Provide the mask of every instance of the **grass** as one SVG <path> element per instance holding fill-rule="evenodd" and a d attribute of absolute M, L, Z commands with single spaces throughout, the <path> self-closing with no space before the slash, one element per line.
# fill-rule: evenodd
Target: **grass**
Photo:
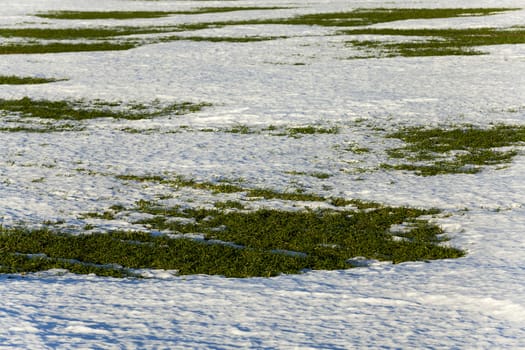
<path fill-rule="evenodd" d="M 158 39 L 158 42 L 163 42 L 180 41 L 187 40 L 185 41 L 204 42 L 219 42 L 240 43 L 244 43 L 266 41 L 287 38 L 283 36 L 241 36 L 239 37 L 223 36 L 169 36 Z"/>
<path fill-rule="evenodd" d="M 0 84 L 12 85 L 33 84 L 39 84 L 50 83 L 64 80 L 62 79 L 45 78 L 35 77 L 22 77 L 11 75 L 9 76 L 0 76 Z"/>
<path fill-rule="evenodd" d="M 371 9 L 357 9 L 353 11 L 347 12 L 325 13 L 301 15 L 290 19 L 279 20 L 275 21 L 280 24 L 307 25 L 332 26 L 340 27 L 363 26 L 381 23 L 413 19 L 425 19 L 444 18 L 464 16 L 480 16 L 494 14 L 499 12 L 513 10 L 509 8 L 445 8 L 441 9 L 415 8 L 414 9 L 408 8 L 373 8 Z"/>
<path fill-rule="evenodd" d="M 121 180 L 125 181 L 148 182 L 156 182 L 171 186 L 176 188 L 181 187 L 188 187 L 200 190 L 206 190 L 215 193 L 233 193 L 246 191 L 242 187 L 228 182 L 220 182 L 216 183 L 208 182 L 198 182 L 192 179 L 188 179 L 182 176 L 176 176 L 169 178 L 161 177 L 163 176 L 151 175 L 140 176 L 134 175 L 117 175 L 116 177 Z"/>
<path fill-rule="evenodd" d="M 189 208 L 185 209 L 162 207 L 143 201 L 137 204 L 136 211 L 153 215 L 150 219 L 144 219 L 140 223 L 154 230 L 160 230 L 170 234 L 152 235 L 147 232 L 115 232 L 72 235 L 48 230 L 0 229 L 0 273 L 22 273 L 58 268 L 67 269 L 74 273 L 92 273 L 103 276 L 126 277 L 138 276 L 134 270 L 146 268 L 175 270 L 180 274 L 214 274 L 233 277 L 273 276 L 284 273 L 300 273 L 306 270 L 325 270 L 350 268 L 349 259 L 358 256 L 398 263 L 406 261 L 462 257 L 465 252 L 439 244 L 445 240 L 439 227 L 421 219 L 421 215 L 433 215 L 438 211 L 407 208 L 383 207 L 364 210 L 320 210 L 290 211 L 267 209 L 244 211 L 241 202 L 219 202 L 216 209 Z M 407 228 L 403 233 L 389 231 L 392 225 L 406 224 Z M 112 219 L 112 215 L 105 215 L 104 219 Z"/>
<path fill-rule="evenodd" d="M 0 45 L 0 55 L 5 54 L 38 54 L 55 53 L 76 52 L 99 51 L 109 51 L 128 50 L 137 47 L 137 45 L 132 43 L 118 43 L 106 42 L 84 43 L 69 43 L 53 42 L 51 43 L 20 43 L 4 45 Z"/>
<path fill-rule="evenodd" d="M 308 176 L 314 177 L 320 179 L 327 179 L 332 176 L 330 174 L 322 172 L 310 172 L 312 173 L 293 171 L 289 171 L 291 172 L 285 172 L 291 175 Z"/>
<path fill-rule="evenodd" d="M 10 100 L 0 99 L 0 111 L 7 113 L 19 115 L 21 117 L 29 117 L 58 120 L 76 120 L 78 121 L 99 118 L 109 118 L 133 120 L 153 118 L 158 116 L 177 115 L 195 112 L 200 110 L 204 107 L 210 105 L 205 103 L 196 104 L 188 102 L 175 103 L 167 106 L 149 106 L 137 105 L 128 106 L 123 110 L 117 110 L 112 108 L 116 104 L 103 102 L 99 101 L 91 104 L 84 101 L 63 101 L 35 100 L 25 97 L 17 100 Z"/>
<path fill-rule="evenodd" d="M 92 51 L 107 51 L 128 50 L 143 45 L 183 40 L 194 41 L 244 43 L 255 42 L 279 39 L 284 37 L 260 36 L 222 37 L 200 36 L 179 36 L 175 35 L 137 39 L 127 38 L 131 35 L 158 34 L 187 30 L 184 26 L 140 27 L 64 28 L 53 29 L 33 28 L 0 28 L 0 37 L 18 37 L 30 40 L 0 45 L 0 54 L 33 54 Z M 85 42 L 68 42 L 71 40 L 89 40 Z M 45 41 L 34 41 L 36 40 L 47 40 Z"/>
<path fill-rule="evenodd" d="M 525 30 L 520 28 L 509 28 L 505 29 L 489 28 L 447 29 L 380 29 L 366 28 L 368 29 L 348 30 L 341 33 L 349 35 L 379 35 L 416 37 L 420 40 L 407 42 L 399 42 L 372 40 L 361 41 L 357 40 L 350 41 L 349 43 L 356 47 L 363 49 L 368 53 L 378 57 L 385 56 L 389 57 L 400 56 L 408 57 L 421 56 L 469 55 L 477 55 L 483 53 L 472 48 L 482 46 L 516 44 L 521 44 L 525 43 Z M 430 38 L 425 40 L 419 38 Z"/>
<path fill-rule="evenodd" d="M 388 137 L 401 139 L 407 144 L 403 147 L 389 150 L 390 157 L 409 161 L 409 163 L 390 165 L 383 164 L 383 167 L 403 170 L 414 171 L 416 174 L 426 176 L 442 174 L 471 173 L 469 174 L 480 172 L 483 166 L 498 165 L 510 162 L 517 154 L 517 150 L 498 150 L 498 148 L 518 145 L 525 142 L 525 126 L 497 125 L 486 129 L 469 126 L 445 129 L 441 128 L 425 128 L 417 127 L 409 128 L 388 135 Z"/>
<path fill-rule="evenodd" d="M 377 8 L 373 9 L 359 9 L 347 12 L 309 14 L 288 18 L 244 20 L 240 21 L 221 21 L 201 23 L 183 24 L 174 26 L 125 27 L 67 28 L 0 28 L 0 37 L 14 37 L 35 40 L 46 40 L 52 42 L 22 42 L 0 45 L 0 54 L 21 54 L 121 50 L 128 50 L 141 45 L 178 40 L 242 43 L 277 39 L 282 37 L 241 37 L 175 36 L 132 39 L 125 37 L 131 35 L 154 34 L 187 31 L 236 25 L 276 24 L 281 25 L 311 25 L 338 27 L 353 27 L 409 19 L 422 19 L 488 15 L 515 9 L 507 8 L 462 8 L 436 9 Z M 123 11 L 93 12 L 61 11 L 38 15 L 42 17 L 57 19 L 105 19 L 155 18 L 175 14 L 195 14 L 253 10 L 262 10 L 281 9 L 281 7 L 217 7 L 175 12 L 141 11 Z M 440 47 L 434 48 L 411 47 L 407 44 L 395 46 L 374 41 L 351 41 L 352 44 L 367 50 L 380 48 L 392 55 L 396 52 L 403 55 L 431 55 L 439 51 L 441 55 L 448 54 L 468 54 L 472 51 L 457 47 L 458 41 L 445 47 L 433 40 L 428 42 Z M 62 40 L 90 40 L 95 42 L 72 43 Z M 357 33 L 347 32 L 348 35 Z M 499 37 L 498 42 L 504 40 Z"/>
<path fill-rule="evenodd" d="M 445 18 L 465 16 L 482 16 L 494 14 L 501 12 L 515 10 L 514 8 L 445 8 L 441 9 L 437 8 L 369 8 L 371 9 L 362 8 L 351 11 L 343 12 L 306 14 L 288 18 L 260 19 L 237 21 L 221 21 L 206 23 L 199 23 L 188 25 L 187 29 L 192 30 L 235 25 L 251 25 L 264 24 L 287 25 L 299 25 L 333 27 L 348 27 L 365 26 L 380 23 L 414 19 L 426 19 Z"/>
<path fill-rule="evenodd" d="M 302 127 L 295 127 L 289 128 L 287 129 L 289 136 L 294 137 L 298 137 L 301 135 L 324 134 L 336 134 L 339 132 L 339 128 L 337 126 L 329 128 L 325 128 L 313 126 L 306 126 Z"/>
<path fill-rule="evenodd" d="M 123 20 L 127 19 L 148 18 L 157 18 L 175 15 L 189 15 L 213 13 L 219 13 L 239 11 L 262 10 L 268 10 L 285 9 L 285 7 L 205 7 L 184 11 L 56 11 L 36 14 L 38 17 L 51 19 L 72 20 L 87 20 L 110 19 L 119 19 Z"/>
<path fill-rule="evenodd" d="M 177 27 L 170 26 L 166 27 L 158 27 L 152 26 L 150 27 L 120 27 L 66 28 L 0 28 L 0 37 L 10 38 L 11 37 L 36 39 L 45 40 L 64 40 L 97 39 L 107 39 L 119 36 L 123 36 L 145 34 L 155 34 L 176 31 Z"/>
<path fill-rule="evenodd" d="M 77 131 L 81 131 L 84 129 L 77 125 L 67 124 L 55 125 L 45 124 L 43 125 L 30 125 L 32 126 L 21 125 L 9 127 L 0 127 L 0 132 L 15 132 L 36 133 L 41 133 L 62 132 Z"/>
<path fill-rule="evenodd" d="M 306 201 L 329 202 L 335 206 L 342 205 L 340 206 L 353 205 L 359 207 L 363 206 L 368 207 L 370 206 L 356 200 L 350 201 L 340 201 L 336 199 L 327 198 L 317 195 L 303 192 L 299 190 L 292 192 L 281 192 L 265 188 L 244 188 L 237 184 L 233 184 L 225 181 L 216 183 L 208 182 L 198 182 L 192 179 L 188 179 L 182 176 L 175 176 L 170 178 L 154 175 L 136 176 L 138 175 L 116 175 L 117 178 L 124 181 L 151 182 L 161 183 L 175 188 L 182 187 L 188 187 L 199 190 L 210 191 L 215 194 L 223 193 L 227 194 L 245 192 L 247 199 L 256 199 L 260 198 L 267 199 L 275 199 L 291 201 Z M 323 179 L 330 175 L 322 173 L 314 173 L 310 175 Z"/>

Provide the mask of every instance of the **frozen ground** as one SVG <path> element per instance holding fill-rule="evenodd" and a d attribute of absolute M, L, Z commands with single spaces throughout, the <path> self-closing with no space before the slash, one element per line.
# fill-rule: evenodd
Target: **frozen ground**
<path fill-rule="evenodd" d="M 196 114 L 142 121 L 92 120 L 83 132 L 33 134 L 6 132 L 0 133 L 0 225 L 37 225 L 45 221 L 64 221 L 66 225 L 77 226 L 80 214 L 159 195 L 161 189 L 127 185 L 113 176 L 124 174 L 179 174 L 205 181 L 242 178 L 250 186 L 284 189 L 296 186 L 321 194 L 372 200 L 387 204 L 442 208 L 452 215 L 438 220 L 452 240 L 451 244 L 469 251 L 463 259 L 393 265 L 384 263 L 343 271 L 317 272 L 266 279 L 229 279 L 213 276 L 176 277 L 160 272 L 151 280 L 121 280 L 66 274 L 54 271 L 31 275 L 0 276 L 0 349 L 109 348 L 370 348 L 525 349 L 525 205 L 524 156 L 518 156 L 506 170 L 487 169 L 479 174 L 426 177 L 376 170 L 392 140 L 386 140 L 373 129 L 379 126 L 392 130 L 402 125 L 469 123 L 483 126 L 495 121 L 522 125 L 525 117 L 525 45 L 486 47 L 490 55 L 466 57 L 402 58 L 346 60 L 355 50 L 342 44 L 344 38 L 327 36 L 331 29 L 307 27 L 246 26 L 202 31 L 202 35 L 293 35 L 288 39 L 250 43 L 213 43 L 184 41 L 144 46 L 130 51 L 41 55 L 0 55 L 0 75 L 41 76 L 70 79 L 46 85 L 0 86 L 0 98 L 95 99 L 144 102 L 155 100 L 209 102 L 214 105 Z M 2 0 L 0 26 L 65 26 L 64 22 L 45 20 L 29 15 L 52 9 L 96 10 L 121 9 L 173 10 L 203 6 L 201 1 L 72 1 Z M 204 6 L 290 5 L 298 8 L 289 10 L 201 15 L 199 20 L 229 19 L 349 9 L 346 1 L 243 1 L 206 1 Z M 516 11 L 488 17 L 399 22 L 380 25 L 387 27 L 416 27 L 511 26 L 525 23 L 525 11 Z M 256 128 L 312 125 L 340 127 L 340 134 L 306 136 L 298 139 L 257 134 L 244 134 L 197 132 L 199 128 L 228 129 L 237 124 Z M 408 6 L 413 7 L 458 7 L 457 1 L 358 1 L 350 7 Z M 522 7 L 522 0 L 490 1 L 468 1 L 468 7 Z M 340 145 L 359 145 L 373 150 L 365 155 L 337 151 Z M 333 175 L 327 179 L 293 176 L 290 172 L 324 172 Z M 135 22 L 172 24 L 182 20 L 176 17 Z M 140 134 L 121 131 L 126 128 L 149 131 Z"/>

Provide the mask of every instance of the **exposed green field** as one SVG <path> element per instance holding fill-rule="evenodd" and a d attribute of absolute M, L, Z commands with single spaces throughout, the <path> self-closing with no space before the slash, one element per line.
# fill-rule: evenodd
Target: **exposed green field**
<path fill-rule="evenodd" d="M 219 13 L 239 11 L 262 10 L 270 10 L 283 9 L 283 7 L 205 7 L 183 11 L 57 11 L 45 13 L 39 13 L 35 15 L 44 18 L 70 20 L 84 20 L 107 19 L 119 19 L 156 18 L 165 17 L 175 15 L 189 15 L 213 13 Z"/>
<path fill-rule="evenodd" d="M 62 81 L 63 79 L 44 78 L 36 77 L 22 77 L 11 75 L 9 76 L 0 76 L 0 84 L 11 85 L 37 84 L 51 83 L 53 82 Z"/>
<path fill-rule="evenodd" d="M 365 26 L 380 23 L 384 23 L 403 20 L 418 19 L 425 19 L 446 18 L 464 16 L 483 16 L 495 14 L 500 12 L 516 10 L 512 8 L 441 8 L 381 8 L 361 9 L 362 8 L 349 11 L 345 11 L 329 13 L 319 13 L 300 15 L 289 18 L 259 19 L 238 21 L 219 21 L 208 23 L 201 23 L 193 24 L 188 28 L 201 29 L 211 27 L 219 27 L 233 25 L 255 25 L 260 24 L 293 25 L 322 26 L 329 27 L 348 27 Z"/>
<path fill-rule="evenodd" d="M 509 150 L 501 150 L 497 148 L 521 145 L 525 142 L 525 126 L 497 125 L 488 129 L 483 129 L 470 126 L 452 128 L 448 129 L 436 128 L 429 129 L 425 128 L 408 128 L 399 132 L 388 135 L 388 137 L 401 139 L 406 142 L 406 146 L 389 150 L 389 155 L 393 158 L 405 160 L 407 163 L 392 165 L 383 165 L 384 167 L 393 169 L 414 171 L 416 174 L 426 176 L 442 174 L 469 173 L 476 173 L 482 170 L 483 166 L 504 164 L 510 162 L 518 153 L 515 149 Z"/>
<path fill-rule="evenodd" d="M 296 25 L 312 25 L 342 27 L 365 26 L 374 24 L 413 19 L 423 19 L 446 18 L 462 16 L 482 16 L 489 15 L 504 11 L 513 10 L 509 8 L 444 8 L 440 9 L 418 8 L 374 8 L 370 9 L 358 9 L 347 12 L 326 13 L 302 15 L 290 19 L 264 20 L 260 22 L 266 23 Z"/>
<path fill-rule="evenodd" d="M 0 37 L 10 38 L 14 37 L 19 38 L 42 39 L 47 40 L 68 40 L 91 39 L 106 39 L 118 36 L 124 36 L 144 34 L 152 34 L 169 32 L 178 30 L 175 26 L 161 27 L 152 26 L 150 27 L 126 27 L 116 26 L 114 27 L 58 28 L 0 28 Z"/>
<path fill-rule="evenodd" d="M 224 41 L 237 43 L 277 39 L 282 37 L 252 37 L 246 36 L 234 37 L 186 36 L 152 37 L 145 39 L 130 39 L 129 35 L 160 34 L 175 32 L 185 32 L 203 29 L 240 25 L 259 25 L 263 24 L 284 25 L 300 25 L 334 27 L 355 27 L 401 20 L 443 18 L 463 16 L 484 16 L 515 9 L 509 8 L 453 8 L 439 9 L 378 8 L 374 9 L 360 9 L 344 12 L 311 14 L 301 15 L 289 18 L 260 19 L 233 21 L 221 21 L 181 24 L 170 26 L 116 27 L 56 28 L 0 28 L 0 37 L 13 38 L 24 38 L 31 41 L 4 44 L 0 46 L 0 54 L 16 54 L 47 53 L 113 50 L 127 50 L 142 45 L 179 40 L 207 41 L 218 42 Z M 448 43 L 429 41 L 423 47 L 421 43 L 405 44 L 390 44 L 377 41 L 354 41 L 348 42 L 364 49 L 381 49 L 391 55 L 404 55 L 408 56 L 438 54 L 471 54 L 477 52 L 464 49 L 472 46 L 501 44 L 505 42 L 512 43 L 522 43 L 523 33 L 489 33 L 492 39 L 486 39 L 487 33 L 478 33 L 477 37 L 469 44 L 465 42 L 474 35 L 470 32 L 442 34 L 444 33 L 428 33 L 427 35 L 448 37 Z M 61 11 L 37 15 L 43 17 L 57 19 L 106 19 L 156 18 L 176 14 L 195 14 L 253 10 L 269 10 L 282 9 L 278 7 L 216 7 L 176 12 L 142 11 L 89 12 Z M 367 29 L 360 31 L 346 31 L 346 35 L 367 33 Z M 91 40 L 83 43 L 59 42 L 64 40 Z M 418 35 L 405 32 L 396 35 Z M 35 42 L 34 39 L 51 41 L 49 42 Z"/>
<path fill-rule="evenodd" d="M 58 120 L 85 120 L 99 118 L 109 118 L 133 120 L 153 118 L 154 117 L 170 115 L 177 115 L 195 112 L 210 104 L 202 103 L 198 104 L 187 102 L 176 103 L 164 106 L 153 104 L 148 106 L 140 104 L 136 105 L 122 105 L 118 102 L 113 103 L 97 101 L 91 103 L 84 101 L 64 101 L 34 100 L 26 97 L 17 100 L 10 100 L 0 99 L 0 111 L 6 113 L 15 114 L 21 117 L 28 117 Z M 120 110 L 114 109 L 121 106 Z"/>
<path fill-rule="evenodd" d="M 237 202 L 218 202 L 215 209 L 184 209 L 164 206 L 142 201 L 129 210 L 152 215 L 151 219 L 144 219 L 139 222 L 154 230 L 161 230 L 167 234 L 154 236 L 146 232 L 118 232 L 71 235 L 44 230 L 0 229 L 0 272 L 29 272 L 57 268 L 65 268 L 75 273 L 94 273 L 98 275 L 119 277 L 135 276 L 133 269 L 152 268 L 156 269 L 177 270 L 177 274 L 215 274 L 233 277 L 272 276 L 283 273 L 299 273 L 306 270 L 329 269 L 344 269 L 352 267 L 349 259 L 359 256 L 398 263 L 405 261 L 461 257 L 465 252 L 440 245 L 445 239 L 440 228 L 419 217 L 423 215 L 437 214 L 437 210 L 424 210 L 407 208 L 379 207 L 363 210 L 315 210 L 288 211 L 265 209 L 254 211 L 243 211 L 243 205 Z M 406 223 L 407 229 L 402 232 L 390 232 L 390 226 Z M 113 217 L 108 214 L 97 217 L 109 220 Z M 113 211 L 127 210 L 116 206 Z"/>
<path fill-rule="evenodd" d="M 474 47 L 495 45 L 521 44 L 525 43 L 525 30 L 521 28 L 509 28 L 505 29 L 497 28 L 453 29 L 378 29 L 368 28 L 364 29 L 349 30 L 341 32 L 350 35 L 375 35 L 409 37 L 417 37 L 418 40 L 406 42 L 398 42 L 390 40 L 355 40 L 349 41 L 350 44 L 364 50 L 369 54 L 376 57 L 387 57 L 402 56 L 406 57 L 423 56 L 468 55 L 473 55 L 482 54 L 483 52 L 474 49 Z"/>
<path fill-rule="evenodd" d="M 137 46 L 136 44 L 128 43 L 97 42 L 91 43 L 72 43 L 52 42 L 50 43 L 21 43 L 2 45 L 0 47 L 0 54 L 35 54 L 56 53 L 75 52 L 98 51 L 109 51 L 128 50 Z"/>

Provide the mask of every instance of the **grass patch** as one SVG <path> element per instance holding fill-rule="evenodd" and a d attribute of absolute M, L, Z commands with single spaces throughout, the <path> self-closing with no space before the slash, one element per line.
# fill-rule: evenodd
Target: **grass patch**
<path fill-rule="evenodd" d="M 197 36 L 172 36 L 132 39 L 127 37 L 131 35 L 160 34 L 194 29 L 183 26 L 149 27 L 140 27 L 64 28 L 53 29 L 33 28 L 0 28 L 0 37 L 17 37 L 24 38 L 28 41 L 0 45 L 0 54 L 35 54 L 52 53 L 73 52 L 129 50 L 143 45 L 183 40 L 194 41 L 242 43 L 255 42 L 279 39 L 285 37 L 261 36 L 223 37 Z M 90 40 L 86 42 L 62 42 L 67 40 Z M 40 42 L 34 40 L 45 40 Z"/>
<path fill-rule="evenodd" d="M 266 41 L 287 38 L 284 36 L 245 36 L 239 37 L 215 36 L 169 36 L 167 37 L 163 37 L 158 40 L 160 42 L 182 41 L 209 42 L 219 42 L 240 43 L 244 43 Z"/>
<path fill-rule="evenodd" d="M 156 182 L 177 188 L 178 187 L 188 187 L 200 190 L 206 190 L 215 193 L 232 193 L 243 192 L 245 189 L 237 185 L 227 182 L 220 182 L 216 183 L 208 182 L 198 182 L 192 179 L 188 179 L 182 176 L 177 176 L 170 178 L 166 178 L 161 176 L 151 175 L 140 176 L 134 175 L 117 175 L 116 178 L 126 181 L 149 182 Z"/>
<path fill-rule="evenodd" d="M 0 273 L 18 273 L 33 272 L 57 268 L 66 269 L 73 273 L 84 274 L 93 273 L 100 276 L 123 277 L 140 277 L 131 269 L 147 268 L 175 270 L 181 275 L 190 274 L 215 274 L 230 277 L 271 276 L 280 273 L 293 273 L 299 271 L 303 265 L 300 258 L 251 249 L 240 249 L 222 244 L 209 244 L 203 241 L 180 238 L 170 238 L 166 236 L 153 236 L 148 233 L 115 232 L 106 234 L 96 234 L 71 235 L 42 230 L 32 231 L 16 229 L 12 230 L 0 229 L 0 248 L 2 252 L 0 259 Z"/>
<path fill-rule="evenodd" d="M 305 25 L 334 26 L 339 27 L 362 26 L 395 21 L 415 19 L 423 19 L 446 18 L 464 16 L 481 16 L 493 14 L 505 11 L 514 10 L 509 8 L 445 8 L 441 9 L 409 8 L 374 8 L 372 9 L 357 9 L 353 11 L 347 12 L 326 13 L 302 15 L 289 19 L 282 20 L 277 22 L 284 24 Z"/>
<path fill-rule="evenodd" d="M 216 183 L 208 182 L 198 182 L 192 179 L 188 179 L 182 176 L 177 176 L 170 178 L 154 175 L 146 175 L 142 176 L 132 175 L 116 175 L 118 179 L 125 181 L 150 182 L 155 182 L 174 187 L 188 187 L 200 190 L 206 190 L 216 194 L 221 193 L 231 194 L 232 193 L 245 193 L 248 200 L 252 201 L 258 199 L 276 199 L 290 201 L 317 202 L 327 202 L 334 206 L 339 207 L 353 206 L 359 209 L 364 209 L 377 208 L 381 205 L 373 202 L 365 202 L 358 200 L 349 200 L 341 198 L 326 198 L 315 194 L 307 193 L 298 190 L 294 192 L 281 192 L 266 188 L 246 188 L 236 184 L 230 183 L 225 181 Z"/>
<path fill-rule="evenodd" d="M 314 177 L 320 179 L 326 179 L 332 176 L 330 174 L 322 172 L 310 172 L 312 173 L 293 171 L 289 171 L 291 172 L 285 172 L 291 175 L 309 176 Z"/>
<path fill-rule="evenodd" d="M 422 38 L 430 38 L 428 39 L 406 42 L 397 42 L 373 40 L 360 41 L 356 40 L 348 42 L 356 47 L 366 50 L 367 53 L 377 56 L 385 56 L 389 57 L 398 56 L 410 57 L 419 56 L 471 55 L 477 55 L 483 53 L 472 48 L 482 46 L 516 44 L 521 44 L 525 43 L 525 30 L 520 28 L 508 28 L 504 29 L 496 28 L 443 29 L 379 29 L 367 28 L 369 29 L 350 30 L 341 32 L 348 35 L 373 35 L 406 36 Z"/>
<path fill-rule="evenodd" d="M 517 153 L 517 150 L 498 150 L 497 148 L 512 146 L 525 142 L 525 126 L 497 125 L 491 128 L 483 129 L 470 126 L 447 129 L 438 128 L 426 129 L 418 126 L 387 135 L 391 138 L 397 138 L 406 142 L 406 146 L 389 150 L 389 157 L 410 161 L 410 163 L 391 165 L 384 164 L 383 167 L 396 169 L 413 171 L 417 174 L 425 176 L 441 174 L 468 173 L 476 173 L 482 170 L 481 166 L 496 165 L 510 162 Z"/>
<path fill-rule="evenodd" d="M 339 133 L 339 127 L 335 126 L 331 128 L 326 128 L 311 126 L 306 126 L 302 127 L 296 127 L 288 128 L 287 131 L 290 137 L 298 137 L 301 135 L 324 134 L 335 134 Z"/>
<path fill-rule="evenodd" d="M 219 13 L 239 11 L 262 10 L 269 10 L 286 9 L 286 7 L 205 7 L 184 11 L 56 11 L 36 14 L 38 17 L 51 19 L 74 20 L 88 20 L 111 19 L 119 19 L 123 20 L 127 19 L 150 18 L 159 18 L 174 15 L 191 15 L 213 13 Z"/>
<path fill-rule="evenodd" d="M 517 10 L 513 8 L 445 8 L 441 9 L 437 8 L 369 8 L 371 9 L 362 8 L 351 11 L 328 13 L 321 13 L 301 15 L 290 18 L 260 19 L 237 21 L 221 21 L 206 23 L 200 23 L 187 25 L 187 30 L 193 30 L 214 27 L 221 27 L 235 25 L 250 25 L 265 24 L 288 25 L 300 25 L 334 27 L 349 27 L 362 26 L 404 20 L 445 18 L 465 16 L 482 16 L 494 14 L 506 11 Z"/>
<path fill-rule="evenodd" d="M 347 260 L 356 256 L 364 256 L 371 259 L 388 260 L 397 263 L 405 261 L 433 259 L 462 256 L 463 252 L 456 249 L 444 247 L 438 244 L 444 240 L 441 229 L 425 220 L 415 220 L 423 215 L 436 214 L 435 210 L 422 210 L 406 208 L 381 207 L 374 209 L 349 211 L 313 210 L 291 212 L 279 210 L 265 209 L 249 212 L 210 210 L 202 209 L 161 208 L 154 206 L 141 206 L 140 211 L 156 215 L 152 218 L 140 221 L 152 229 L 183 234 L 202 233 L 206 240 L 232 243 L 239 249 L 249 249 L 260 250 L 274 254 L 297 257 L 304 263 L 301 269 L 344 269 L 350 267 Z M 402 233 L 392 233 L 390 227 L 407 223 L 407 230 Z"/>
<path fill-rule="evenodd" d="M 234 277 L 273 276 L 284 273 L 300 273 L 306 270 L 321 270 L 344 269 L 353 267 L 349 260 L 357 256 L 400 263 L 407 261 L 463 257 L 464 251 L 440 245 L 445 239 L 439 227 L 421 219 L 421 215 L 433 215 L 439 211 L 397 207 L 379 207 L 372 210 L 347 210 L 343 211 L 325 210 L 290 211 L 263 209 L 249 212 L 215 209 L 187 209 L 159 207 L 147 202 L 140 202 L 136 209 L 155 216 L 140 222 L 152 229 L 170 233 L 165 235 L 152 235 L 146 232 L 116 232 L 73 235 L 46 230 L 0 229 L 0 272 L 9 273 L 31 272 L 56 268 L 63 268 L 75 273 L 93 273 L 98 275 L 120 277 L 137 276 L 134 270 L 147 268 L 175 270 L 180 274 L 204 274 Z M 401 232 L 394 232 L 390 229 L 395 225 L 404 225 L 406 229 Z M 224 205 L 228 208 L 241 209 L 237 202 Z"/>
<path fill-rule="evenodd" d="M 41 133 L 60 132 L 81 131 L 84 129 L 76 125 L 69 124 L 53 125 L 46 124 L 42 125 L 30 125 L 32 126 L 21 125 L 10 127 L 0 127 L 0 132 L 15 132 L 36 133 Z"/>
<path fill-rule="evenodd" d="M 76 52 L 99 51 L 109 51 L 128 50 L 137 47 L 137 44 L 129 43 L 96 42 L 94 43 L 69 43 L 54 42 L 50 43 L 20 43 L 4 45 L 0 45 L 0 55 L 5 54 L 36 54 L 55 53 Z"/>
<path fill-rule="evenodd" d="M 218 202 L 214 203 L 214 206 L 218 209 L 223 209 L 221 210 L 230 209 L 234 209 L 243 210 L 246 208 L 245 207 L 241 202 L 237 201 L 227 200 L 229 201 L 222 202 Z"/>
<path fill-rule="evenodd" d="M 247 198 L 252 199 L 260 198 L 267 199 L 276 199 L 292 201 L 315 201 L 324 202 L 329 200 L 325 198 L 314 194 L 305 193 L 301 191 L 289 192 L 281 192 L 269 189 L 261 188 L 245 188 L 235 184 L 226 181 L 214 183 L 210 182 L 198 182 L 192 179 L 188 179 L 182 176 L 176 176 L 172 178 L 165 178 L 161 176 L 153 175 L 138 176 L 136 175 L 116 175 L 118 179 L 126 181 L 149 182 L 155 182 L 160 183 L 177 188 L 178 187 L 188 187 L 199 190 L 209 191 L 215 194 L 224 193 L 245 193 Z M 347 202 L 345 205 L 351 204 Z"/>
<path fill-rule="evenodd" d="M 99 118 L 109 118 L 133 120 L 153 118 L 158 116 L 177 115 L 195 112 L 200 110 L 204 107 L 210 105 L 205 103 L 197 104 L 187 102 L 177 103 L 165 106 L 158 106 L 154 104 L 150 106 L 138 105 L 122 106 L 123 110 L 114 109 L 115 106 L 120 106 L 119 103 L 111 103 L 99 101 L 92 103 L 88 103 L 84 101 L 61 101 L 35 100 L 26 97 L 16 100 L 8 100 L 0 99 L 0 110 L 5 113 L 16 114 L 22 117 L 29 117 L 58 120 L 85 120 Z"/>
<path fill-rule="evenodd" d="M 39 84 L 50 83 L 59 81 L 63 81 L 64 79 L 43 78 L 37 77 L 22 77 L 11 75 L 9 76 L 0 76 L 0 84 L 12 85 L 35 84 Z"/>
<path fill-rule="evenodd" d="M 107 39 L 119 36 L 123 36 L 145 34 L 155 34 L 176 31 L 177 27 L 171 26 L 166 27 L 106 27 L 84 28 L 0 28 L 0 37 L 11 38 L 9 37 L 25 38 L 45 40 L 70 40 L 93 39 Z"/>

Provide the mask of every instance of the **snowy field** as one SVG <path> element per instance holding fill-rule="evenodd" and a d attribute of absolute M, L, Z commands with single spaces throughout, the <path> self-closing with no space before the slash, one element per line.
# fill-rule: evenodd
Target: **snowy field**
<path fill-rule="evenodd" d="M 181 101 L 212 103 L 199 112 L 174 117 L 132 121 L 104 119 L 87 121 L 83 131 L 44 133 L 0 132 L 0 226 L 38 226 L 45 222 L 62 222 L 65 227 L 81 227 L 80 214 L 104 210 L 114 204 L 131 205 L 138 200 L 156 198 L 166 189 L 119 181 L 117 175 L 177 174 L 203 181 L 242 179 L 245 185 L 283 190 L 296 187 L 322 195 L 376 201 L 383 204 L 443 209 L 447 214 L 437 219 L 455 247 L 467 250 L 466 258 L 396 264 L 374 262 L 370 266 L 340 271 L 317 271 L 271 278 L 228 279 L 218 276 L 174 276 L 166 272 L 152 272 L 155 278 L 137 280 L 82 276 L 53 271 L 23 275 L 0 275 L 0 349 L 207 349 L 258 348 L 339 349 L 525 349 L 525 157 L 519 154 L 506 169 L 486 168 L 481 173 L 421 177 L 408 172 L 380 170 L 379 164 L 386 160 L 385 149 L 399 144 L 373 131 L 380 127 L 392 131 L 404 126 L 471 124 L 485 127 L 491 123 L 525 124 L 525 44 L 484 47 L 488 55 L 366 59 L 348 59 L 357 51 L 330 27 L 251 25 L 209 29 L 183 35 L 222 36 L 288 36 L 278 40 L 242 43 L 177 41 L 142 46 L 131 50 L 27 55 L 0 55 L 0 75 L 48 77 L 67 80 L 42 85 L 0 85 L 0 99 L 79 99 L 147 103 L 156 99 L 166 103 Z M 62 21 L 32 16 L 49 10 L 173 10 L 219 6 L 287 6 L 291 9 L 234 12 L 118 21 L 123 25 L 173 24 L 251 18 L 278 18 L 306 13 L 346 11 L 360 7 L 525 7 L 523 0 L 419 1 L 266 0 L 262 1 L 1 0 L 0 27 L 114 25 L 114 20 Z M 419 28 L 507 27 L 525 24 L 524 9 L 491 16 L 402 21 L 375 25 L 388 28 Z M 255 129 L 304 126 L 339 127 L 338 134 L 277 137 L 262 133 L 205 132 L 201 129 L 227 130 L 240 125 Z M 364 154 L 341 152 L 337 145 L 364 147 L 372 150 Z M 329 173 L 329 178 L 299 177 L 297 173 Z M 183 190 L 176 200 L 192 200 Z M 133 224 L 121 221 L 119 227 L 130 228 Z"/>

